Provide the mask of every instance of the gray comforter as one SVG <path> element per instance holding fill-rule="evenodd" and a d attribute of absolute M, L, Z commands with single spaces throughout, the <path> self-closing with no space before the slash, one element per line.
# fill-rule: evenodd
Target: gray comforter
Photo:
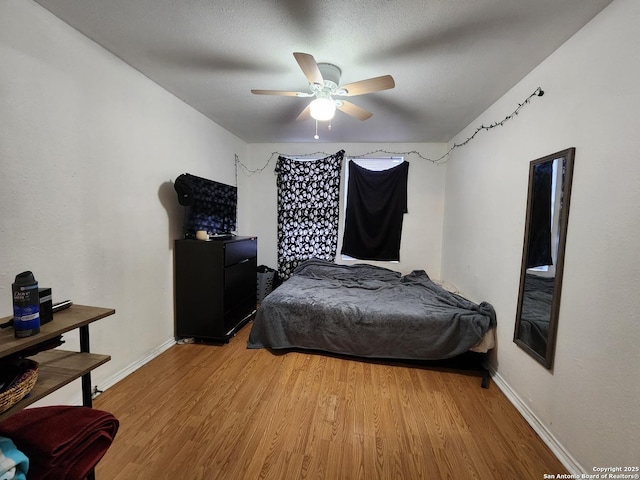
<path fill-rule="evenodd" d="M 248 341 L 248 348 L 294 348 L 320 350 L 333 353 L 376 358 L 415 359 L 444 359 L 464 353 L 480 341 L 485 332 L 496 324 L 495 311 L 489 303 L 476 304 L 458 295 L 452 294 L 430 280 L 425 271 L 415 271 L 405 276 L 385 268 L 362 264 L 348 266 L 334 264 L 320 259 L 311 259 L 301 264 L 290 278 L 266 297 L 258 310 Z"/>

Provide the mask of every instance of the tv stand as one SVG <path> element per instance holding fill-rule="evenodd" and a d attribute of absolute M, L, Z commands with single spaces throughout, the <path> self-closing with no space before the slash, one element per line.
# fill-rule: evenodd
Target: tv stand
<path fill-rule="evenodd" d="M 256 310 L 257 264 L 257 237 L 230 236 L 226 238 L 214 237 L 208 241 L 202 240 L 181 239 L 175 241 L 175 267 L 176 337 L 192 337 L 197 340 L 219 343 L 227 343 L 251 318 Z"/>

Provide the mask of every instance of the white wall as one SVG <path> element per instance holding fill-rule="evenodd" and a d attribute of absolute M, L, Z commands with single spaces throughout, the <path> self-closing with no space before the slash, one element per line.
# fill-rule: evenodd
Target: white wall
<path fill-rule="evenodd" d="M 546 91 L 513 121 L 494 132 L 486 132 L 456 153 L 445 168 L 410 156 L 409 213 L 406 218 L 399 270 L 422 268 L 457 285 L 472 299 L 492 301 L 499 315 L 496 370 L 581 467 L 636 465 L 639 444 L 638 385 L 640 331 L 637 327 L 640 260 L 637 254 L 637 238 L 640 234 L 640 137 L 637 133 L 640 102 L 640 58 L 637 53 L 640 4 L 635 0 L 617 0 L 453 140 L 464 140 L 476 126 L 502 118 L 539 85 Z M 0 3 L 0 267 L 0 316 L 11 315 L 10 286 L 16 273 L 31 268 L 42 285 L 53 288 L 54 299 L 116 308 L 116 315 L 91 326 L 93 351 L 112 354 L 113 360 L 93 373 L 96 384 L 136 362 L 173 337 L 172 239 L 180 235 L 181 213 L 170 181 L 185 171 L 228 183 L 235 183 L 234 153 L 252 169 L 264 166 L 273 151 L 291 155 L 345 149 L 348 154 L 360 154 L 380 148 L 393 151 L 415 150 L 436 159 L 446 150 L 444 145 L 327 145 L 307 144 L 247 145 L 190 108 L 31 1 L 7 0 Z M 528 161 L 573 145 L 577 150 L 555 371 L 547 372 L 512 343 L 522 244 Z M 249 177 L 238 169 L 240 234 L 259 235 L 259 263 L 276 266 L 276 192 L 273 159 L 264 172 Z M 60 395 L 78 398 L 77 385 Z"/>
<path fill-rule="evenodd" d="M 637 465 L 640 457 L 640 353 L 639 302 L 640 280 L 640 256 L 637 251 L 640 234 L 640 138 L 638 134 L 640 103 L 640 29 L 640 3 L 636 0 L 616 0 L 454 139 L 457 143 L 468 137 L 475 127 L 503 118 L 540 85 L 546 94 L 533 100 L 515 119 L 495 131 L 482 133 L 469 145 L 456 151 L 447 168 L 442 268 L 443 275 L 473 297 L 487 299 L 495 305 L 498 317 L 498 349 L 494 361 L 498 374 L 565 450 L 575 469 L 593 473 L 593 467 Z M 521 260 L 529 161 L 571 146 L 576 147 L 576 153 L 557 344 L 554 372 L 548 372 L 512 343 Z"/>
<path fill-rule="evenodd" d="M 235 185 L 234 153 L 243 155 L 247 145 L 31 1 L 7 0 L 0 2 L 0 281 L 0 317 L 12 314 L 11 285 L 17 273 L 32 269 L 41 286 L 52 287 L 54 302 L 70 298 L 75 303 L 116 308 L 116 315 L 90 326 L 92 351 L 111 355 L 113 360 L 93 372 L 94 384 L 116 374 L 173 338 L 173 268 L 172 241 L 181 234 L 182 214 L 171 182 L 184 171 Z M 75 385 L 58 396 L 79 398 L 79 387 Z M 76 333 L 64 335 L 70 347 L 77 343 Z"/>
<path fill-rule="evenodd" d="M 278 154 L 295 156 L 323 152 L 331 155 L 344 148 L 346 156 L 359 155 L 378 150 L 393 152 L 403 152 L 418 151 L 424 158 L 437 159 L 446 152 L 446 144 L 310 144 L 250 144 L 246 158 L 239 159 L 250 171 L 266 167 L 260 173 L 248 174 L 244 168 L 238 167 L 239 203 L 239 234 L 258 236 L 258 263 L 277 268 L 277 190 L 274 170 Z M 404 157 L 410 163 L 408 185 L 408 213 L 404 216 L 400 258 L 400 263 L 380 262 L 367 262 L 407 273 L 415 269 L 423 269 L 434 279 L 440 279 L 441 234 L 444 208 L 444 190 L 445 168 L 412 154 Z M 342 228 L 339 233 L 338 254 L 337 263 L 354 263 L 341 260 L 339 252 L 342 244 Z M 343 213 L 343 191 L 341 191 L 341 222 Z M 377 156 L 391 156 L 379 152 Z M 345 164 L 341 173 L 344 180 Z"/>

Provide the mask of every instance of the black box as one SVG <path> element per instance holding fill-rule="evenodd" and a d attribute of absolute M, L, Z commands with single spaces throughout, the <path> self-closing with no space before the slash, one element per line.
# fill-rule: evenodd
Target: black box
<path fill-rule="evenodd" d="M 51 288 L 39 288 L 39 301 L 40 325 L 43 325 L 53 320 L 53 316 L 52 309 L 53 306 L 52 301 L 52 292 Z"/>

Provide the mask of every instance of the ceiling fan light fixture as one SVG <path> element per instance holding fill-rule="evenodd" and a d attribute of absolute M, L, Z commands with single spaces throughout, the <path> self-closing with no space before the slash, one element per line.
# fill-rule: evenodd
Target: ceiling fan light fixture
<path fill-rule="evenodd" d="M 395 84 L 392 76 L 386 75 L 353 82 L 340 87 L 341 69 L 334 64 L 324 63 L 317 63 L 312 55 L 300 52 L 294 52 L 294 56 L 298 64 L 309 83 L 309 92 L 302 92 L 278 90 L 261 90 L 251 89 L 252 93 L 258 95 L 272 95 L 306 97 L 317 97 L 306 106 L 298 116 L 296 120 L 306 120 L 310 116 L 316 121 L 330 121 L 335 115 L 336 109 L 360 120 L 368 120 L 373 114 L 350 102 L 339 100 L 334 100 L 334 96 L 357 96 L 394 88 Z"/>
<path fill-rule="evenodd" d="M 313 119 L 320 121 L 326 121 L 330 120 L 335 116 L 336 106 L 334 102 L 331 98 L 327 97 L 318 97 L 311 102 L 309 106 L 310 108 L 310 114 Z"/>

